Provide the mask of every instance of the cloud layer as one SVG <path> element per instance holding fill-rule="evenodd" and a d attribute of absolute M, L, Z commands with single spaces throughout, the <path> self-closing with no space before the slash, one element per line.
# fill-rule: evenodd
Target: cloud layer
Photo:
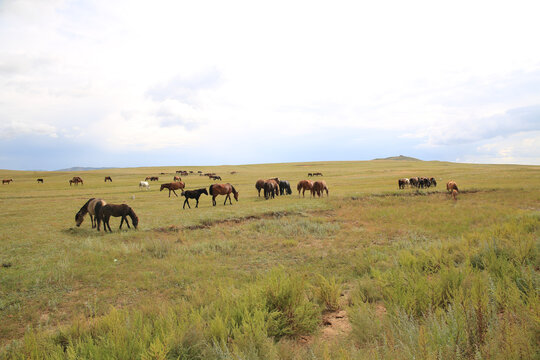
<path fill-rule="evenodd" d="M 535 46 L 540 29 L 535 2 L 520 1 L 507 4 L 456 2 L 449 8 L 429 1 L 366 3 L 339 1 L 331 4 L 308 2 L 277 2 L 264 6 L 246 1 L 163 2 L 153 3 L 99 0 L 81 3 L 61 0 L 41 1 L 0 2 L 0 168 L 42 168 L 46 161 L 52 169 L 76 165 L 127 166 L 188 163 L 199 164 L 365 159 L 402 154 L 428 159 L 497 163 L 502 162 L 540 164 L 540 47 Z M 87 149 L 70 158 L 71 147 Z M 35 150 L 34 158 L 23 155 L 28 146 Z"/>

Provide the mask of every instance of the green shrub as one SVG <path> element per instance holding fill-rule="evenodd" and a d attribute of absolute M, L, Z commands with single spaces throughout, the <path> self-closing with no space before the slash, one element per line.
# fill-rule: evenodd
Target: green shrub
<path fill-rule="evenodd" d="M 335 276 L 327 279 L 319 274 L 314 288 L 316 297 L 321 305 L 322 304 L 327 311 L 336 311 L 341 308 L 340 301 L 342 290 L 342 285 L 336 281 Z"/>

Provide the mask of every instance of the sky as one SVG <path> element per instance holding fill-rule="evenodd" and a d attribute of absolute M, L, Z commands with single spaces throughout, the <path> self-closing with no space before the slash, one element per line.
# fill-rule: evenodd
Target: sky
<path fill-rule="evenodd" d="M 421 159 L 476 163 L 540 164 L 540 22 L 538 1 L 271 1 L 130 1 L 0 0 L 0 169 L 35 169 L 52 170 L 74 166 L 115 167 L 240 164 L 337 160 L 365 160 L 403 154 Z"/>

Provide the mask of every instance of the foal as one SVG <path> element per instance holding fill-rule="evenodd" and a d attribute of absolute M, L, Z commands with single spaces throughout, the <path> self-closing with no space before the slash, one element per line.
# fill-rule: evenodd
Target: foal
<path fill-rule="evenodd" d="M 103 206 L 96 206 L 96 210 L 98 211 L 98 231 L 100 231 L 100 222 L 102 219 L 103 223 L 104 231 L 106 232 L 108 227 L 110 233 L 112 231 L 109 222 L 111 216 L 116 217 L 122 217 L 119 229 L 121 229 L 124 221 L 125 221 L 129 229 L 130 226 L 126 216 L 130 216 L 133 225 L 136 230 L 138 225 L 139 220 L 133 209 L 126 204 L 122 204 L 118 205 L 114 204 L 108 204 Z"/>
<path fill-rule="evenodd" d="M 196 208 L 198 208 L 199 200 L 200 196 L 203 194 L 209 195 L 205 187 L 200 189 L 194 190 L 188 190 L 182 191 L 181 196 L 183 196 L 186 198 L 183 205 L 183 209 L 186 209 L 185 208 L 186 203 L 190 209 L 190 206 L 188 200 L 189 199 L 196 199 Z"/>

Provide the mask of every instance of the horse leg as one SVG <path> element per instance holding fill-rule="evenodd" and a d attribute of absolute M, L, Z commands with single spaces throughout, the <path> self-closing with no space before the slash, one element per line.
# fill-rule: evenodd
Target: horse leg
<path fill-rule="evenodd" d="M 110 225 L 109 219 L 110 221 L 110 216 L 108 216 L 106 222 L 107 220 L 106 224 L 109 230 L 109 232 L 113 233 L 112 232 L 112 228 L 111 230 Z"/>
<path fill-rule="evenodd" d="M 196 208 L 198 208 L 199 201 L 199 197 L 197 197 L 196 200 Z"/>
<path fill-rule="evenodd" d="M 123 218 L 125 219 L 126 226 L 127 224 L 128 229 L 130 229 L 130 226 L 127 218 L 124 214 Z"/>
<path fill-rule="evenodd" d="M 127 224 L 127 219 L 125 219 L 125 216 L 122 216 L 121 218 L 121 222 L 119 228 L 120 229 L 121 229 L 124 221 L 125 220 Z"/>
<path fill-rule="evenodd" d="M 93 214 L 89 214 L 91 222 L 91 225 L 92 229 L 96 227 L 96 225 L 94 221 L 98 219 L 93 219 L 95 218 L 91 215 Z"/>
<path fill-rule="evenodd" d="M 213 206 L 216 206 L 216 200 L 215 202 L 216 195 L 213 195 L 212 200 Z"/>
<path fill-rule="evenodd" d="M 175 191 L 174 189 L 172 190 L 176 197 L 178 197 L 178 196 Z"/>
<path fill-rule="evenodd" d="M 226 201 L 227 199 L 230 195 L 228 193 L 225 198 L 224 205 L 226 205 Z M 231 204 L 232 206 L 232 203 Z"/>

